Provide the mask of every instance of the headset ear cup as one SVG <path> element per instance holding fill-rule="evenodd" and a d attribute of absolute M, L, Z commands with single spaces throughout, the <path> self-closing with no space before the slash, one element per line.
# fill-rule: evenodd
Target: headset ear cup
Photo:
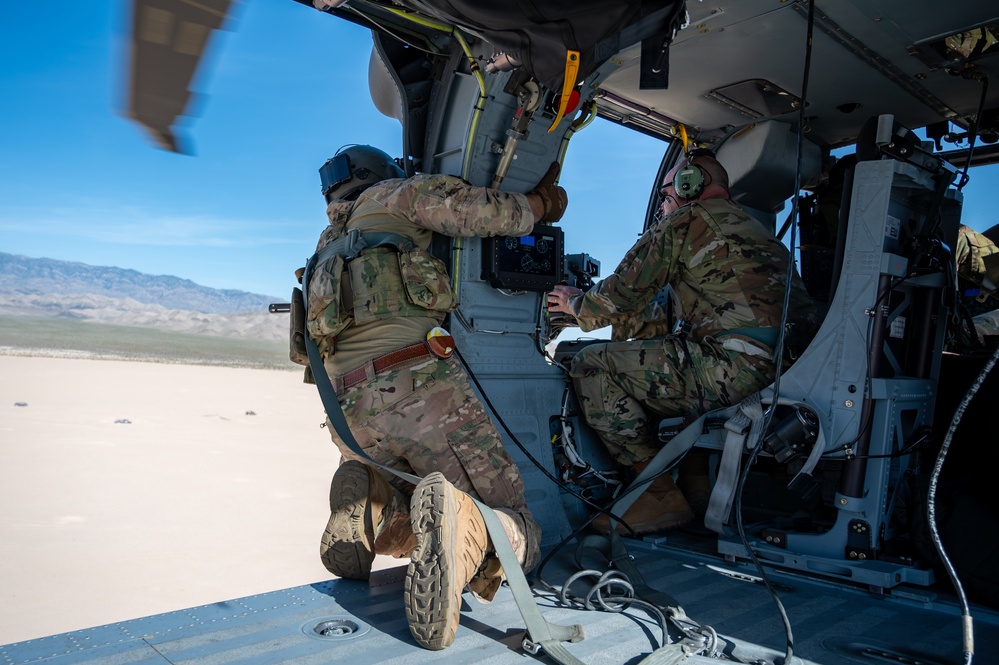
<path fill-rule="evenodd" d="M 703 190 L 705 179 L 703 171 L 697 166 L 693 164 L 688 164 L 676 172 L 674 179 L 673 186 L 678 198 L 685 200 L 690 200 L 695 199 L 700 195 Z"/>

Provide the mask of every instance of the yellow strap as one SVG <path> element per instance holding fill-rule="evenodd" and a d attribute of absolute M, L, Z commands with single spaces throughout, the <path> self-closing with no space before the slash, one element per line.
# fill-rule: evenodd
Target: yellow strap
<path fill-rule="evenodd" d="M 580 57 L 579 51 L 573 50 L 567 50 L 566 64 L 562 90 L 558 112 L 552 124 L 548 130 L 550 134 L 564 117 L 571 94 L 575 87 L 577 74 L 579 69 Z"/>
<path fill-rule="evenodd" d="M 689 144 L 688 135 L 684 124 L 680 123 L 679 126 L 683 150 L 683 153 L 686 154 L 689 152 L 688 146 Z"/>

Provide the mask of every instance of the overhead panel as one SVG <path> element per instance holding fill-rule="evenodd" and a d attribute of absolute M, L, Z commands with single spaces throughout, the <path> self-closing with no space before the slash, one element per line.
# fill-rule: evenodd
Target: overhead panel
<path fill-rule="evenodd" d="M 995 10 L 984 11 L 981 1 L 963 3 L 952 13 L 942 11 L 937 2 L 817 2 L 806 115 L 806 130 L 817 143 L 833 146 L 851 142 L 867 118 L 892 112 L 903 126 L 917 127 L 946 118 L 960 119 L 976 111 L 981 86 L 927 65 L 914 55 L 913 44 L 945 34 L 941 29 L 958 30 L 982 22 L 973 16 L 990 16 Z M 719 136 L 768 116 L 793 121 L 798 109 L 781 114 L 779 104 L 771 116 L 761 115 L 762 110 L 739 102 L 739 97 L 724 93 L 761 80 L 796 97 L 801 95 L 809 3 L 772 0 L 727 0 L 713 3 L 689 3 L 691 23 L 676 36 L 670 51 L 670 87 L 664 91 L 638 89 L 638 49 L 629 49 L 618 56 L 622 66 L 600 86 L 605 91 L 655 113 L 681 121 L 703 137 Z M 878 5 L 890 5 L 896 16 L 891 22 L 878 16 Z"/>

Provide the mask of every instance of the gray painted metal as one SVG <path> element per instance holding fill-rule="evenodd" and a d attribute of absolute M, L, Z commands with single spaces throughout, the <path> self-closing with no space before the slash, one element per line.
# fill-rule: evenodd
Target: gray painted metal
<path fill-rule="evenodd" d="M 433 652 L 420 649 L 410 636 L 402 606 L 402 568 L 374 572 L 370 584 L 348 580 L 333 580 L 0 647 L 0 663 L 14 665 L 43 662 L 48 665 L 133 663 L 272 664 L 348 663 L 352 665 L 438 662 L 490 664 L 532 661 L 520 648 L 525 626 L 505 586 L 492 604 L 481 604 L 466 593 L 457 641 L 448 650 Z M 837 665 L 898 663 L 935 665 L 960 661 L 960 614 L 952 601 L 923 590 L 903 586 L 884 596 L 786 573 L 772 575 L 795 630 L 795 655 L 809 662 Z M 761 658 L 769 662 L 784 652 L 784 634 L 771 598 L 749 567 L 730 564 L 652 542 L 629 541 L 629 546 L 648 582 L 678 598 L 691 618 L 737 641 L 729 648 L 746 663 Z M 645 611 L 634 609 L 621 614 L 563 608 L 551 595 L 541 595 L 538 601 L 545 619 L 560 624 L 583 623 L 586 639 L 566 648 L 589 665 L 636 663 L 659 646 L 660 629 Z M 983 663 L 999 662 L 999 614 L 976 607 L 976 661 Z M 313 628 L 329 621 L 357 624 L 355 633 L 334 637 L 320 637 Z M 549 582 L 564 580 L 569 573 L 570 552 L 564 551 L 544 573 Z M 720 662 L 713 659 L 687 659 L 687 663 Z M 680 535 L 674 545 L 686 547 Z"/>

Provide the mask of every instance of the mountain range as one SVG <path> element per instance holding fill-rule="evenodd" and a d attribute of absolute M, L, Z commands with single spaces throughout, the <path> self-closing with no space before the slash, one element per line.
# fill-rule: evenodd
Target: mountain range
<path fill-rule="evenodd" d="M 113 324 L 146 327 L 177 332 L 274 341 L 287 339 L 288 316 L 268 314 L 268 305 L 283 299 L 238 290 L 210 288 L 173 276 L 143 274 L 134 270 L 41 258 L 32 258 L 0 252 L 0 315 L 51 316 Z"/>

